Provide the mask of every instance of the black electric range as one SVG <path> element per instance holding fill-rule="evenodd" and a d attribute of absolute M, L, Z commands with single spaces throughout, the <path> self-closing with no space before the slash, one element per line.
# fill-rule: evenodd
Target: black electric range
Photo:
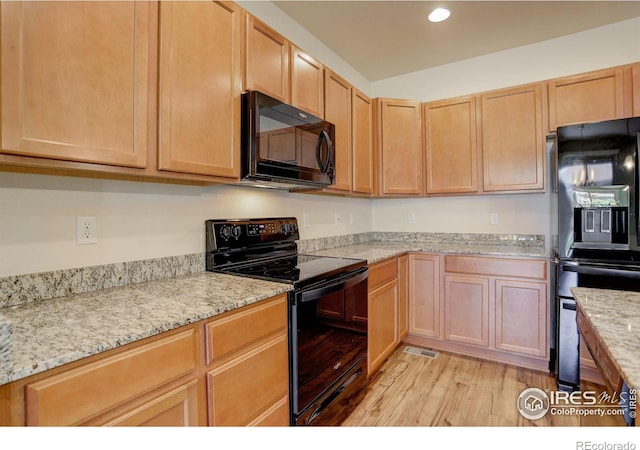
<path fill-rule="evenodd" d="M 366 260 L 298 254 L 296 242 L 300 238 L 296 218 L 278 218 L 276 219 L 256 219 L 210 220 L 206 221 L 206 270 L 211 271 L 291 284 L 297 289 L 350 272 L 366 266 Z"/>
<path fill-rule="evenodd" d="M 206 267 L 207 271 L 292 284 L 294 289 L 287 293 L 290 425 L 339 425 L 364 396 L 367 379 L 366 363 L 368 339 L 368 269 L 364 260 L 306 255 L 297 253 L 298 228 L 296 218 L 279 218 L 273 219 L 206 220 Z"/>

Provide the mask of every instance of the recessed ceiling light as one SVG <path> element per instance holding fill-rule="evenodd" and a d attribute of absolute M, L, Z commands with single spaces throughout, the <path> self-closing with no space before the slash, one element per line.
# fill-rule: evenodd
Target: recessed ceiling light
<path fill-rule="evenodd" d="M 428 19 L 431 22 L 438 23 L 436 22 L 441 22 L 445 20 L 450 16 L 450 12 L 448 9 L 444 8 L 436 8 L 429 14 Z"/>

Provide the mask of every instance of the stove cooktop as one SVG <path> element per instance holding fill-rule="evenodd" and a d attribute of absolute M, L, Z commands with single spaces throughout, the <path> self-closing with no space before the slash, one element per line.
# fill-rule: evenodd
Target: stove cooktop
<path fill-rule="evenodd" d="M 288 283 L 296 285 L 302 282 L 311 282 L 315 280 L 324 280 L 335 275 L 355 270 L 366 265 L 365 260 L 297 254 L 290 256 L 265 260 L 227 267 L 219 267 L 214 271 L 272 281 Z"/>

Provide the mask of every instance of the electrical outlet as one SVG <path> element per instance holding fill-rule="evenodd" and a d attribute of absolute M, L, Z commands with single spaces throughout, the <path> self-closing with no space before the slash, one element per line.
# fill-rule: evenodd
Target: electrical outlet
<path fill-rule="evenodd" d="M 93 244 L 97 244 L 97 233 L 96 216 L 76 216 L 76 241 L 77 245 Z"/>
<path fill-rule="evenodd" d="M 411 224 L 415 224 L 416 222 L 416 217 L 415 213 L 412 212 L 408 214 L 408 223 Z"/>
<path fill-rule="evenodd" d="M 339 213 L 335 213 L 334 218 L 335 216 L 335 225 L 341 225 L 342 223 L 342 219 Z"/>
<path fill-rule="evenodd" d="M 308 227 L 310 224 L 310 218 L 309 213 L 303 213 L 303 227 Z"/>
<path fill-rule="evenodd" d="M 354 225 L 355 223 L 355 217 L 354 213 L 349 213 L 349 223 L 350 225 Z"/>
<path fill-rule="evenodd" d="M 491 225 L 495 225 L 499 224 L 499 217 L 497 213 L 491 213 L 490 216 L 490 223 Z"/>

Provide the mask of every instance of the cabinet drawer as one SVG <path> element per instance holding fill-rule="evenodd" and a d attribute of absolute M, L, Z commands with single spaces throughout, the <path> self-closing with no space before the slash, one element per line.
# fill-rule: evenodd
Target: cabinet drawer
<path fill-rule="evenodd" d="M 190 329 L 142 346 L 25 386 L 27 425 L 62 426 L 80 424 L 95 416 L 179 377 L 194 371 L 197 364 L 195 334 L 195 329 Z"/>
<path fill-rule="evenodd" d="M 133 410 L 105 424 L 105 426 L 157 426 L 161 427 L 172 426 L 197 426 L 198 410 L 197 385 L 197 380 L 193 381 L 174 389 L 169 392 L 154 398 Z"/>
<path fill-rule="evenodd" d="M 397 258 L 392 258 L 387 260 L 377 263 L 369 267 L 368 290 L 371 292 L 383 285 L 393 280 L 397 279 Z"/>
<path fill-rule="evenodd" d="M 206 324 L 206 351 L 207 365 L 233 353 L 275 333 L 280 332 L 285 333 L 287 325 L 286 295 L 281 295 L 273 299 L 233 313 L 223 318 L 214 320 Z"/>
<path fill-rule="evenodd" d="M 283 335 L 274 339 L 255 349 L 221 366 L 210 371 L 207 375 L 207 379 L 209 395 L 209 426 L 246 426 L 261 417 L 286 395 L 288 391 L 288 349 L 287 336 Z"/>
<path fill-rule="evenodd" d="M 526 260 L 506 258 L 500 258 L 469 256 L 448 255 L 445 258 L 445 271 L 451 273 L 477 274 L 484 275 L 493 275 L 546 280 L 547 276 L 547 260 Z"/>

